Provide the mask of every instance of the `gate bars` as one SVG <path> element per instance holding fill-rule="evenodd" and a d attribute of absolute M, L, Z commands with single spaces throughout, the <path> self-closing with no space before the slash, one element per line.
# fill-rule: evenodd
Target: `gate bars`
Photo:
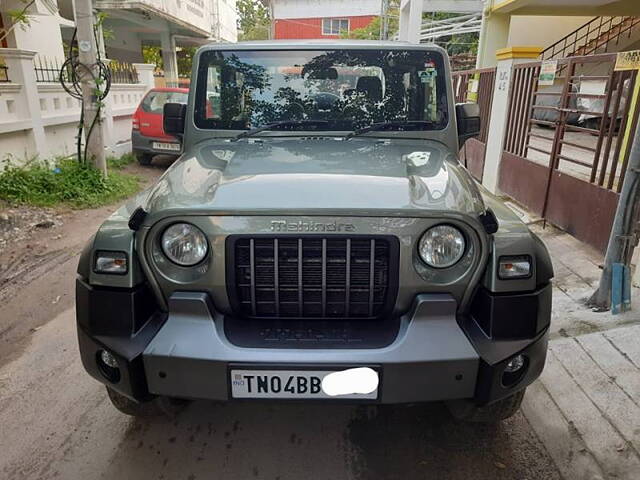
<path fill-rule="evenodd" d="M 478 139 L 481 143 L 486 143 L 488 136 L 491 110 L 493 99 L 494 88 L 496 73 L 496 68 L 487 68 L 453 72 L 452 74 L 453 86 L 456 103 L 463 103 L 470 102 L 479 104 L 481 119 L 481 130 Z"/>
<path fill-rule="evenodd" d="M 620 193 L 629 155 L 629 149 L 622 150 L 625 143 L 625 132 L 631 131 L 638 120 L 638 110 L 634 112 L 633 118 L 629 119 L 637 71 L 614 71 L 616 54 L 603 55 L 579 56 L 558 60 L 558 72 L 562 75 L 556 79 L 556 86 L 549 88 L 538 85 L 541 61 L 514 65 L 509 103 L 508 121 L 510 126 L 505 137 L 504 150 L 518 156 L 530 159 L 530 150 L 548 155 L 549 184 L 554 169 L 603 188 Z M 553 129 L 552 136 L 542 134 L 544 127 Z M 542 216 L 546 213 L 549 185 Z M 574 153 L 568 152 L 563 147 L 571 147 Z"/>

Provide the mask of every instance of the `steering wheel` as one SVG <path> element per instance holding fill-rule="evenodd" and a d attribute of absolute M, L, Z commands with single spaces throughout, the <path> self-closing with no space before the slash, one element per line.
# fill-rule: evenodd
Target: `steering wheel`
<path fill-rule="evenodd" d="M 330 110 L 336 101 L 340 100 L 340 97 L 338 95 L 328 92 L 320 92 L 312 95 L 313 102 L 314 100 L 314 105 L 317 110 Z"/>

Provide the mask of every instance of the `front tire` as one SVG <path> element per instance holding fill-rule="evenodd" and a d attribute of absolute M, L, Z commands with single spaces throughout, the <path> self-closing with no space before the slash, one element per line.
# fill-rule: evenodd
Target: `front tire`
<path fill-rule="evenodd" d="M 466 422 L 483 423 L 496 423 L 509 418 L 515 414 L 520 408 L 526 389 L 523 389 L 507 397 L 487 405 L 479 406 L 468 400 L 459 400 L 447 402 L 447 406 L 451 414 L 455 419 Z"/>
<path fill-rule="evenodd" d="M 114 407 L 122 413 L 131 416 L 141 418 L 149 418 L 163 415 L 170 418 L 177 416 L 188 404 L 188 400 L 166 397 L 158 397 L 151 401 L 145 402 L 137 402 L 132 400 L 109 387 L 106 387 L 109 399 Z"/>
<path fill-rule="evenodd" d="M 137 417 L 146 417 L 146 418 L 160 415 L 162 413 L 154 401 L 144 402 L 137 402 L 132 400 L 109 387 L 106 387 L 109 399 L 114 407 L 121 412 L 127 415 Z"/>

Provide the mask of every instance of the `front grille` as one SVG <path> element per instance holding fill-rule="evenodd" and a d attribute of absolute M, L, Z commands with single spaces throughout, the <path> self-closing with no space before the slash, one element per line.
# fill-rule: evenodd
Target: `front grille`
<path fill-rule="evenodd" d="M 284 235 L 275 237 L 230 237 L 228 274 L 233 273 L 227 282 L 231 303 L 235 310 L 247 318 L 379 318 L 394 304 L 397 285 L 397 239 L 390 237 L 325 237 L 309 236 L 301 237 Z"/>

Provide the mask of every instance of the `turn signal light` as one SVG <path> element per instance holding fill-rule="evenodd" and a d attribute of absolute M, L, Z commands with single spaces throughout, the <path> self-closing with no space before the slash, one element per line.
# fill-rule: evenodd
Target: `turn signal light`
<path fill-rule="evenodd" d="M 94 271 L 101 274 L 118 274 L 122 275 L 126 274 L 128 269 L 127 262 L 127 256 L 125 252 L 102 251 L 98 251 L 95 256 Z"/>
<path fill-rule="evenodd" d="M 532 274 L 531 258 L 528 256 L 505 256 L 499 258 L 498 277 L 503 280 L 514 279 L 520 279 L 529 278 Z"/>

